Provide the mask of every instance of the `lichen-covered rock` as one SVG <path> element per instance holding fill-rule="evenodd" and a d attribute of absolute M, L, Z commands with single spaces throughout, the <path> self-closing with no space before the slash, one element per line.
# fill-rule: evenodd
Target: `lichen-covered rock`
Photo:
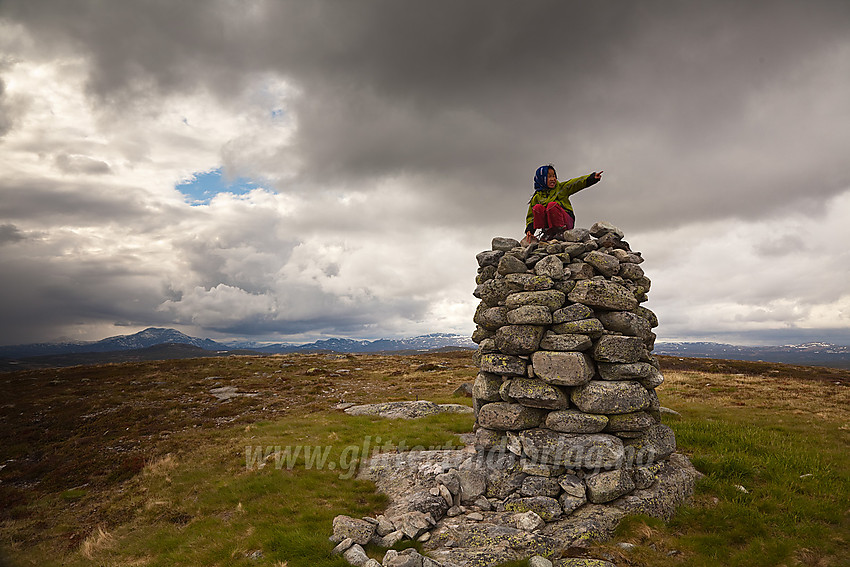
<path fill-rule="evenodd" d="M 641 267 L 634 263 L 629 263 L 621 262 L 617 275 L 625 279 L 638 280 L 645 276 L 644 272 Z"/>
<path fill-rule="evenodd" d="M 610 278 L 618 273 L 620 269 L 620 261 L 615 257 L 606 253 L 598 251 L 592 251 L 585 255 L 584 262 L 592 266 L 603 275 Z"/>
<path fill-rule="evenodd" d="M 569 301 L 608 310 L 632 310 L 638 307 L 638 302 L 634 295 L 621 285 L 605 280 L 580 280 L 569 295 Z"/>
<path fill-rule="evenodd" d="M 603 414 L 621 414 L 634 412 L 646 409 L 650 406 L 651 402 L 648 390 L 636 381 L 603 381 L 593 380 L 585 384 L 574 388 L 571 393 L 571 400 L 579 410 L 586 413 Z"/>
<path fill-rule="evenodd" d="M 510 294 L 505 301 L 506 306 L 511 309 L 527 305 L 543 305 L 553 312 L 563 306 L 566 298 L 562 292 L 555 290 L 542 290 L 544 291 L 516 292 Z"/>
<path fill-rule="evenodd" d="M 573 262 L 567 266 L 570 272 L 570 279 L 580 281 L 589 280 L 594 277 L 595 273 L 594 268 L 589 264 L 582 262 Z"/>
<path fill-rule="evenodd" d="M 598 238 L 606 234 L 613 234 L 619 238 L 624 238 L 624 233 L 614 225 L 606 221 L 600 221 L 593 224 L 589 230 L 590 235 Z"/>
<path fill-rule="evenodd" d="M 675 451 L 676 447 L 675 435 L 671 428 L 663 424 L 656 424 L 650 428 L 639 438 L 627 440 L 625 444 L 634 456 L 634 465 L 648 465 L 667 458 Z"/>
<path fill-rule="evenodd" d="M 483 251 L 476 255 L 476 259 L 480 267 L 491 265 L 496 266 L 501 258 L 506 252 L 499 250 L 500 251 L 489 250 L 487 251 Z"/>
<path fill-rule="evenodd" d="M 563 512 L 557 500 L 553 498 L 542 496 L 519 498 L 506 503 L 506 509 L 510 511 L 519 512 L 533 511 L 545 521 L 549 522 L 554 520 L 561 516 Z"/>
<path fill-rule="evenodd" d="M 593 503 L 600 504 L 612 501 L 630 492 L 636 488 L 633 480 L 629 471 L 624 469 L 613 469 L 615 470 L 605 471 L 585 478 L 585 483 L 587 487 L 587 496 L 589 501 Z"/>
<path fill-rule="evenodd" d="M 603 334 L 604 328 L 600 320 L 596 318 L 591 318 L 579 320 L 569 321 L 554 325 L 552 329 L 555 333 L 564 334 L 578 334 L 587 335 L 593 338 L 598 338 Z"/>
<path fill-rule="evenodd" d="M 604 335 L 593 345 L 592 354 L 594 360 L 601 362 L 630 363 L 638 362 L 646 356 L 646 349 L 644 343 L 640 338 L 627 336 L 615 335 Z"/>
<path fill-rule="evenodd" d="M 506 443 L 506 437 L 503 431 L 499 431 L 488 429 L 484 427 L 479 427 L 475 432 L 475 439 L 474 444 L 477 450 L 487 450 L 504 447 Z"/>
<path fill-rule="evenodd" d="M 558 479 L 559 485 L 565 493 L 577 498 L 584 498 L 586 494 L 586 488 L 584 482 L 575 475 L 571 474 L 567 474 Z"/>
<path fill-rule="evenodd" d="M 552 322 L 556 324 L 585 319 L 589 319 L 594 318 L 594 311 L 588 306 L 576 303 L 574 304 L 568 305 L 554 312 L 552 316 Z"/>
<path fill-rule="evenodd" d="M 506 325 L 499 328 L 496 333 L 495 340 L 496 347 L 503 353 L 514 355 L 524 355 L 534 353 L 538 348 L 541 340 L 545 331 L 545 327 L 538 325 Z"/>
<path fill-rule="evenodd" d="M 578 497 L 565 493 L 560 495 L 558 500 L 564 515 L 569 515 L 582 506 L 587 502 L 586 496 Z"/>
<path fill-rule="evenodd" d="M 487 338 L 493 337 L 495 335 L 495 331 L 486 330 L 482 326 L 478 325 L 472 335 L 471 338 L 474 343 L 479 344 Z"/>
<path fill-rule="evenodd" d="M 545 521 L 537 514 L 530 510 L 526 512 L 514 514 L 513 518 L 516 523 L 517 529 L 528 532 L 533 532 L 539 529 L 545 525 Z"/>
<path fill-rule="evenodd" d="M 623 380 L 636 380 L 647 379 L 653 381 L 657 379 L 652 377 L 656 374 L 660 374 L 659 370 L 650 364 L 645 362 L 625 363 L 614 363 L 598 362 L 597 365 L 600 377 L 604 380 L 612 381 Z"/>
<path fill-rule="evenodd" d="M 576 227 L 574 228 L 563 232 L 563 236 L 564 240 L 568 242 L 582 242 L 586 241 L 590 239 L 590 231 L 585 228 Z"/>
<path fill-rule="evenodd" d="M 526 456 L 521 456 L 521 463 L 522 471 L 530 476 L 534 476 L 550 478 L 556 478 L 562 476 L 567 471 L 563 465 L 540 462 L 535 459 L 531 459 Z M 519 445 L 518 453 L 522 454 L 522 446 L 518 434 L 513 434 L 516 438 Z"/>
<path fill-rule="evenodd" d="M 639 307 L 635 309 L 635 313 L 643 317 L 649 322 L 651 327 L 654 328 L 658 326 L 659 322 L 654 312 L 643 306 L 639 306 Z"/>
<path fill-rule="evenodd" d="M 505 307 L 488 307 L 486 303 L 482 302 L 477 309 L 473 320 L 475 323 L 488 330 L 495 331 L 507 324 L 507 315 L 508 309 Z"/>
<path fill-rule="evenodd" d="M 592 342 L 589 336 L 581 334 L 559 334 L 549 331 L 544 336 L 540 343 L 540 349 L 550 351 L 566 351 L 579 352 L 589 350 L 592 346 Z"/>
<path fill-rule="evenodd" d="M 504 255 L 499 261 L 497 268 L 497 274 L 504 275 L 515 273 L 527 273 L 528 270 L 525 262 L 511 255 Z"/>
<path fill-rule="evenodd" d="M 502 383 L 502 377 L 499 375 L 481 371 L 477 376 L 473 386 L 473 397 L 477 399 L 490 402 L 497 401 L 501 399 L 499 394 Z"/>
<path fill-rule="evenodd" d="M 618 414 L 608 416 L 608 423 L 603 431 L 613 433 L 626 432 L 639 432 L 647 430 L 658 422 L 644 411 L 632 412 L 634 413 Z"/>
<path fill-rule="evenodd" d="M 408 511 L 418 511 L 426 514 L 430 514 L 434 518 L 441 518 L 450 506 L 441 495 L 433 495 L 426 491 L 420 491 L 410 495 L 407 502 Z"/>
<path fill-rule="evenodd" d="M 349 564 L 355 567 L 364 567 L 369 560 L 369 558 L 366 554 L 362 546 L 358 544 L 354 544 L 343 553 L 343 556 Z"/>
<path fill-rule="evenodd" d="M 544 420 L 546 412 L 542 409 L 528 407 L 517 403 L 499 402 L 495 402 L 484 405 L 479 411 L 477 420 L 481 426 L 490 429 L 504 431 L 510 430 L 514 431 L 535 428 Z"/>
<path fill-rule="evenodd" d="M 560 258 L 554 255 L 550 255 L 536 263 L 534 269 L 535 274 L 542 276 L 546 276 L 554 280 L 563 280 L 565 275 L 563 262 Z"/>
<path fill-rule="evenodd" d="M 496 272 L 496 267 L 491 265 L 492 266 L 486 266 L 482 268 L 479 268 L 478 274 L 476 277 L 476 284 L 480 285 L 491 279 L 495 276 Z M 478 295 L 475 296 L 478 297 Z"/>
<path fill-rule="evenodd" d="M 611 311 L 599 313 L 597 317 L 605 329 L 636 337 L 645 338 L 649 336 L 651 332 L 651 327 L 648 320 L 635 313 L 624 311 Z"/>
<path fill-rule="evenodd" d="M 518 493 L 523 496 L 545 496 L 555 498 L 560 494 L 561 487 L 557 479 L 548 477 L 529 475 L 523 482 Z"/>
<path fill-rule="evenodd" d="M 417 511 L 410 511 L 392 519 L 396 526 L 410 539 L 415 539 L 431 528 L 433 520 L 430 515 Z"/>
<path fill-rule="evenodd" d="M 527 305 L 508 311 L 507 316 L 507 322 L 511 325 L 550 325 L 552 322 L 552 314 L 547 307 L 540 305 Z"/>
<path fill-rule="evenodd" d="M 509 394 L 510 389 L 510 385 L 513 379 L 514 378 L 507 378 L 502 384 L 499 390 L 499 394 L 501 401 L 510 402 L 516 401 L 512 399 Z"/>
<path fill-rule="evenodd" d="M 376 525 L 361 519 L 354 518 L 344 515 L 337 515 L 333 521 L 333 538 L 337 541 L 342 541 L 349 537 L 355 544 L 366 545 L 370 541 L 375 534 L 376 529 Z"/>
<path fill-rule="evenodd" d="M 568 352 L 538 351 L 532 354 L 532 365 L 535 375 L 547 382 L 554 385 L 573 386 L 584 384 L 591 380 L 595 373 L 593 361 L 586 354 L 579 352 Z"/>
<path fill-rule="evenodd" d="M 492 250 L 497 251 L 509 251 L 520 246 L 520 242 L 513 238 L 503 237 L 494 237 L 491 242 L 491 246 Z"/>
<path fill-rule="evenodd" d="M 538 428 L 521 431 L 517 434 L 521 442 L 523 453 L 532 459 L 543 463 L 558 464 L 567 467 L 578 467 L 591 469 L 598 468 L 612 468 L 620 465 L 624 457 L 624 446 L 622 441 L 614 436 L 600 433 L 567 435 L 543 428 Z"/>
<path fill-rule="evenodd" d="M 507 274 L 504 279 L 510 284 L 517 286 L 521 286 L 520 289 L 526 291 L 539 291 L 551 289 L 554 284 L 554 280 L 548 276 L 544 276 L 528 273 L 514 273 L 512 274 Z"/>
<path fill-rule="evenodd" d="M 569 407 L 569 401 L 567 395 L 559 388 L 539 379 L 523 378 L 516 378 L 511 380 L 511 382 L 508 393 L 509 397 L 519 403 L 525 406 L 547 409 L 563 409 Z"/>
<path fill-rule="evenodd" d="M 609 420 L 608 416 L 604 415 L 586 413 L 573 409 L 565 409 L 548 413 L 545 420 L 545 427 L 554 431 L 566 433 L 597 433 L 603 431 L 607 425 Z"/>
<path fill-rule="evenodd" d="M 470 469 L 459 470 L 455 473 L 459 481 L 460 486 L 459 495 L 462 503 L 472 503 L 486 492 L 487 484 L 487 478 L 484 472 L 480 470 Z"/>
<path fill-rule="evenodd" d="M 505 376 L 525 376 L 527 373 L 527 363 L 522 359 L 512 355 L 496 354 L 486 354 L 481 356 L 480 368 L 484 371 Z"/>
<path fill-rule="evenodd" d="M 522 289 L 518 284 L 511 283 L 505 278 L 493 278 L 485 282 L 477 287 L 473 295 L 478 298 L 491 307 L 498 306 L 505 301 L 508 296 Z"/>
<path fill-rule="evenodd" d="M 621 263 L 638 264 L 642 263 L 644 260 L 639 253 L 634 253 L 626 250 L 614 248 L 609 253 L 617 258 Z"/>
<path fill-rule="evenodd" d="M 487 483 L 486 494 L 488 498 L 499 500 L 503 500 L 509 495 L 519 489 L 527 475 L 523 473 L 519 458 L 511 453 L 500 453 L 495 455 L 495 458 L 488 458 L 486 462 Z"/>

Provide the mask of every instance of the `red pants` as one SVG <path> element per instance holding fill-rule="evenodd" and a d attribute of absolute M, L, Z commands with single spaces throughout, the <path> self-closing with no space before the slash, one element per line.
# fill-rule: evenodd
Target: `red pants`
<path fill-rule="evenodd" d="M 545 205 L 541 204 L 537 204 L 532 207 L 534 229 L 545 229 L 556 228 L 566 230 L 571 230 L 574 226 L 574 217 L 567 212 L 557 202 L 551 202 Z"/>

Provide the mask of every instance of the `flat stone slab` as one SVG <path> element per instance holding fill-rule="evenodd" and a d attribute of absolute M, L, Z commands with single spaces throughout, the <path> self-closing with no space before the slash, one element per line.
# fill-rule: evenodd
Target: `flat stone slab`
<path fill-rule="evenodd" d="M 344 409 L 345 413 L 356 416 L 369 415 L 377 415 L 381 417 L 392 419 L 414 419 L 441 413 L 473 413 L 473 408 L 460 404 L 438 404 L 424 400 L 418 401 L 405 401 L 387 402 L 375 404 L 357 405 Z"/>

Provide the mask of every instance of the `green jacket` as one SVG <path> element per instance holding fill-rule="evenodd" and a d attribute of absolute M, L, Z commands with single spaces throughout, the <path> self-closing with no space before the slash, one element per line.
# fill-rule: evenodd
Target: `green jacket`
<path fill-rule="evenodd" d="M 571 179 L 557 184 L 554 188 L 544 191 L 536 191 L 530 200 L 526 220 L 526 231 L 533 230 L 533 206 L 537 204 L 547 204 L 551 202 L 556 202 L 566 211 L 573 213 L 573 208 L 570 202 L 569 197 L 579 191 L 596 183 L 598 181 L 591 178 L 593 173 L 587 175 Z M 532 229 L 528 229 L 528 225 L 532 225 Z"/>

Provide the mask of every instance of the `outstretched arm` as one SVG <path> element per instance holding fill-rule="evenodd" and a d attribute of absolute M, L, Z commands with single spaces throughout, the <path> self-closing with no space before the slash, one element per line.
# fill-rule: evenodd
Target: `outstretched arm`
<path fill-rule="evenodd" d="M 558 185 L 558 195 L 567 197 L 576 193 L 581 190 L 597 183 L 601 178 L 603 171 L 601 170 L 584 176 L 579 177 L 563 182 Z"/>

